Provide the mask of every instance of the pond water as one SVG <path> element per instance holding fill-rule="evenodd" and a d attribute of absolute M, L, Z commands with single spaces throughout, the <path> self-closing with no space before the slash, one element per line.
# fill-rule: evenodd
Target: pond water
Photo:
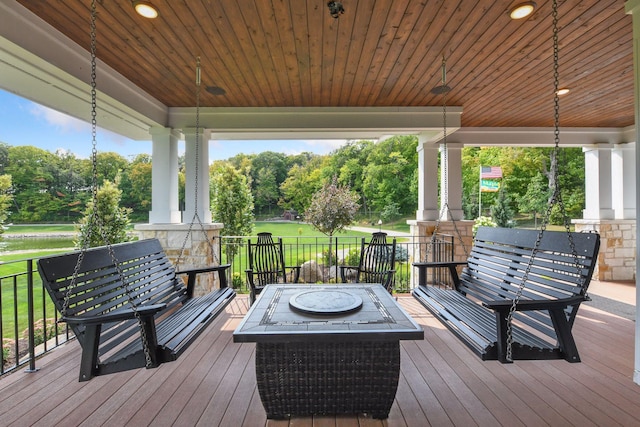
<path fill-rule="evenodd" d="M 67 237 L 32 237 L 10 238 L 3 237 L 0 241 L 0 252 L 6 252 L 28 250 L 57 249 L 60 248 L 70 248 L 74 247 L 74 236 L 69 236 Z"/>

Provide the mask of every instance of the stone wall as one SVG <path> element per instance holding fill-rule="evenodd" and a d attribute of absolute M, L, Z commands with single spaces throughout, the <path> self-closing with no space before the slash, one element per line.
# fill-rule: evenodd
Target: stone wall
<path fill-rule="evenodd" d="M 636 220 L 573 220 L 576 231 L 594 231 L 600 233 L 601 243 L 596 269 L 592 278 L 603 281 L 631 281 L 635 280 L 636 274 Z"/>
<path fill-rule="evenodd" d="M 454 261 L 466 261 L 473 242 L 473 235 L 472 228 L 475 221 L 463 220 L 457 221 L 441 221 L 438 223 L 435 221 L 407 221 L 411 227 L 411 233 L 414 239 L 418 239 L 419 244 L 415 253 L 414 257 L 410 262 L 426 261 L 427 252 L 427 248 L 433 234 L 437 226 L 437 234 L 453 235 L 454 255 Z M 414 267 L 411 271 L 411 281 L 412 287 L 417 286 L 418 281 L 417 276 L 417 272 Z"/>
<path fill-rule="evenodd" d="M 195 224 L 191 226 L 187 224 L 140 224 L 135 226 L 139 239 L 158 238 L 166 254 L 178 271 L 220 265 L 219 241 L 220 231 L 224 225 L 215 224 Z M 214 274 L 202 274 L 198 276 L 194 293 L 197 296 L 203 295 L 220 286 L 217 273 Z M 184 279 L 186 284 L 186 275 Z"/>

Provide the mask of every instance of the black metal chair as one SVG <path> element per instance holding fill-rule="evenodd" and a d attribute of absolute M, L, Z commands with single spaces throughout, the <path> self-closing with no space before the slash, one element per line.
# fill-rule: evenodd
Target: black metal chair
<path fill-rule="evenodd" d="M 396 240 L 394 237 L 391 243 L 387 243 L 386 238 L 387 234 L 383 232 L 374 232 L 369 243 L 365 243 L 365 238 L 362 238 L 359 262 L 359 266 L 340 266 L 340 271 L 342 282 L 346 284 L 353 274 L 349 275 L 348 270 L 356 271 L 353 280 L 357 283 L 381 283 L 391 294 L 393 290 L 393 280 L 395 272 L 394 266 L 395 262 Z"/>
<path fill-rule="evenodd" d="M 247 247 L 248 253 L 248 259 L 249 267 L 246 271 L 247 280 L 250 290 L 250 304 L 253 304 L 257 296 L 267 284 L 274 283 L 297 283 L 300 275 L 300 266 L 286 266 L 284 260 L 284 255 L 282 241 L 280 237 L 275 243 L 272 237 L 272 233 L 266 232 L 258 233 L 257 242 L 253 243 L 249 238 Z M 293 269 L 291 275 L 292 279 L 288 280 L 287 273 L 287 269 Z"/>

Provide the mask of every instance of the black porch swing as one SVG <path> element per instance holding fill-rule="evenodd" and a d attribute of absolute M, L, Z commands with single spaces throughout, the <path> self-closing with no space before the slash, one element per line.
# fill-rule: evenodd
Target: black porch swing
<path fill-rule="evenodd" d="M 165 362 L 176 360 L 235 296 L 234 290 L 227 286 L 226 274 L 229 264 L 176 272 L 157 239 L 149 239 L 112 245 L 105 232 L 103 220 L 98 213 L 96 161 L 96 0 L 91 1 L 91 104 L 93 180 L 92 187 L 93 205 L 88 226 L 88 236 L 83 236 L 82 247 L 79 251 L 39 259 L 37 265 L 43 283 L 61 316 L 60 321 L 66 323 L 73 331 L 82 348 L 79 381 L 86 381 L 95 376 L 144 367 L 153 368 Z M 196 277 L 200 273 L 218 274 L 220 287 L 202 296 L 194 296 Z M 191 223 L 176 264 L 180 263 L 189 236 L 196 220 L 200 223 L 202 232 L 206 234 L 197 212 Z M 104 246 L 88 248 L 94 228 L 100 233 Z M 197 102 L 199 107 L 200 65 L 198 59 L 197 70 Z M 186 285 L 181 278 L 181 274 L 188 277 Z"/>
<path fill-rule="evenodd" d="M 412 294 L 462 341 L 483 360 L 498 360 L 507 364 L 516 359 L 536 360 L 561 358 L 571 362 L 580 362 L 579 354 L 571 331 L 580 303 L 588 299 L 587 291 L 596 263 L 600 240 L 597 233 L 578 233 L 570 231 L 570 224 L 561 195 L 557 166 L 554 172 L 555 184 L 540 231 L 520 229 L 479 227 L 466 262 L 418 262 L 413 264 L 418 270 L 418 285 Z M 557 157 L 559 150 L 559 125 L 558 22 L 557 1 L 553 0 L 552 9 L 553 18 L 554 108 L 555 129 L 553 155 Z M 429 268 L 447 268 L 452 278 L 453 288 L 443 288 L 428 283 Z M 546 229 L 552 210 L 557 204 L 563 216 L 565 231 L 550 231 Z M 432 236 L 434 237 L 444 212 L 448 209 L 445 178 L 443 207 Z M 440 93 L 448 93 L 443 62 L 443 82 Z M 446 120 L 442 153 L 446 166 Z M 446 115 L 446 101 L 443 108 Z"/>

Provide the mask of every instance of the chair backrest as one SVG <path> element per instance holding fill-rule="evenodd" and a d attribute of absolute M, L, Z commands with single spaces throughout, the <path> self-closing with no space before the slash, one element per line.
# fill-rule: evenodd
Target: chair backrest
<path fill-rule="evenodd" d="M 278 238 L 278 242 L 274 242 L 271 233 L 267 232 L 258 233 L 258 238 L 256 243 L 252 243 L 250 239 L 248 242 L 248 249 L 249 267 L 253 272 L 253 279 L 256 286 L 263 286 L 270 283 L 286 282 L 286 278 L 282 245 L 282 239 Z"/>
<path fill-rule="evenodd" d="M 363 283 L 381 283 L 385 282 L 388 272 L 394 269 L 396 245 L 395 237 L 391 243 L 387 243 L 386 238 L 387 234 L 383 232 L 374 232 L 369 243 L 365 243 L 365 239 L 362 238 L 359 266 L 356 281 Z"/>

